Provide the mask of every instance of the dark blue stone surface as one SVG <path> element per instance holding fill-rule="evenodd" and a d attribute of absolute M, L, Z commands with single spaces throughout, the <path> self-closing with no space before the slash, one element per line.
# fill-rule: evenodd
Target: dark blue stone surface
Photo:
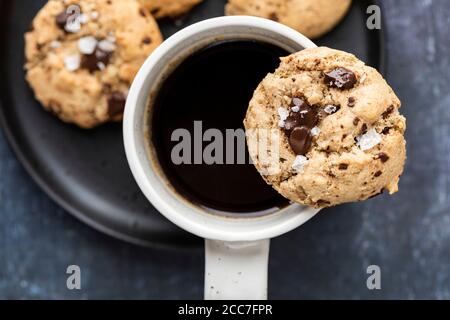
<path fill-rule="evenodd" d="M 408 164 L 400 185 L 400 192 L 393 197 L 383 196 L 363 203 L 346 205 L 324 211 L 299 229 L 273 241 L 270 266 L 270 298 L 289 299 L 337 298 L 341 299 L 418 298 L 450 298 L 450 40 L 450 2 L 446 0 L 384 0 L 383 14 L 388 35 L 388 80 L 403 102 L 403 112 L 408 118 Z M 203 254 L 200 250 L 185 252 L 153 250 L 134 246 L 112 239 L 89 228 L 62 210 L 45 195 L 27 175 L 0 133 L 0 298 L 75 299 L 201 299 L 203 289 Z M 78 264 L 82 270 L 82 291 L 69 291 L 66 287 L 66 267 L 72 264 Z M 366 286 L 366 268 L 372 264 L 380 265 L 382 272 L 382 290 L 370 292 Z"/>

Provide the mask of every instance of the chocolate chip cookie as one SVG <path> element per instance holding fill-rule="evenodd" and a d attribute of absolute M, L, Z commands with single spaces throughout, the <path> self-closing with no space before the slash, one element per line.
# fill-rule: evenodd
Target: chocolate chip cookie
<path fill-rule="evenodd" d="M 140 0 L 146 8 L 150 11 L 152 15 L 158 19 L 166 17 L 170 17 L 172 18 L 180 16 L 186 13 L 192 9 L 192 8 L 204 0 Z"/>
<path fill-rule="evenodd" d="M 401 103 L 391 88 L 376 70 L 368 66 L 349 53 L 322 47 L 302 51 L 283 58 L 279 68 L 263 80 L 256 90 L 250 103 L 244 124 L 247 131 L 249 151 L 255 165 L 266 181 L 285 197 L 301 204 L 319 208 L 350 202 L 369 199 L 381 193 L 385 190 L 392 194 L 398 191 L 398 183 L 406 158 L 406 143 L 404 137 L 407 122 L 399 112 Z"/>
<path fill-rule="evenodd" d="M 257 16 L 273 20 L 289 26 L 310 38 L 318 38 L 333 29 L 341 20 L 344 17 L 351 5 L 351 0 L 229 0 L 225 10 L 227 15 L 248 15 Z"/>
<path fill-rule="evenodd" d="M 133 78 L 144 61 L 162 41 L 161 33 L 153 17 L 139 2 L 126 0 L 50 0 L 39 12 L 32 23 L 31 30 L 25 34 L 26 78 L 33 90 L 36 97 L 46 109 L 53 112 L 63 121 L 76 124 L 83 128 L 91 128 L 106 122 L 121 120 L 128 90 Z"/>

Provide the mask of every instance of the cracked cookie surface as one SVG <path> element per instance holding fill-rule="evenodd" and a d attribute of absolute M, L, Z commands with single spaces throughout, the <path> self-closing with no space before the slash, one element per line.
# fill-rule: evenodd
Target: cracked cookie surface
<path fill-rule="evenodd" d="M 202 2 L 204 0 L 140 0 L 143 5 L 149 10 L 154 17 L 158 19 L 166 17 L 174 18 L 183 15 L 189 11 L 195 6 Z"/>
<path fill-rule="evenodd" d="M 404 137 L 406 121 L 399 111 L 401 103 L 391 88 L 379 73 L 349 53 L 322 47 L 302 51 L 281 59 L 281 65 L 273 74 L 269 74 L 258 86 L 250 103 L 244 123 L 247 133 L 250 154 L 256 167 L 266 181 L 285 197 L 298 203 L 319 208 L 332 206 L 343 203 L 364 200 L 377 195 L 386 190 L 391 194 L 397 192 L 399 178 L 402 173 L 406 157 L 406 143 Z"/>
<path fill-rule="evenodd" d="M 91 128 L 106 122 L 121 120 L 127 93 L 133 79 L 143 62 L 162 41 L 161 33 L 154 19 L 143 6 L 136 1 L 120 0 L 50 0 L 39 12 L 34 19 L 30 31 L 25 34 L 26 78 L 37 98 L 46 109 L 54 113 L 63 121 L 75 124 L 83 128 Z"/>
<path fill-rule="evenodd" d="M 227 15 L 246 15 L 257 16 L 273 20 L 289 26 L 295 29 L 309 38 L 318 38 L 333 29 L 342 19 L 350 8 L 351 0 L 229 0 L 225 10 Z"/>

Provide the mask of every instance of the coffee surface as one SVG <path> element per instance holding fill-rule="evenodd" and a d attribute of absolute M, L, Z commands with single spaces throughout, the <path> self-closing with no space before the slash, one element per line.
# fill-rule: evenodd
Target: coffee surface
<path fill-rule="evenodd" d="M 279 64 L 279 58 L 289 54 L 285 50 L 269 44 L 251 41 L 234 41 L 219 43 L 205 48 L 186 59 L 168 78 L 163 84 L 153 104 L 153 116 L 150 125 L 151 139 L 156 151 L 159 162 L 165 175 L 179 193 L 195 204 L 223 212 L 244 213 L 258 213 L 286 206 L 288 202 L 269 186 L 264 181 L 251 162 L 244 142 L 245 164 L 237 164 L 239 142 L 226 140 L 226 129 L 243 129 L 243 122 L 249 102 L 255 89 L 266 74 L 275 70 Z M 186 129 L 190 134 L 191 145 L 190 150 L 190 163 L 176 164 L 172 161 L 172 151 L 181 141 L 171 141 L 172 133 L 179 128 Z M 217 129 L 222 133 L 223 147 L 219 154 L 213 153 L 219 163 L 207 164 L 201 154 L 212 141 L 202 141 L 202 134 L 209 129 Z M 234 164 L 226 164 L 231 152 L 234 148 Z M 201 164 L 197 164 L 200 156 Z"/>

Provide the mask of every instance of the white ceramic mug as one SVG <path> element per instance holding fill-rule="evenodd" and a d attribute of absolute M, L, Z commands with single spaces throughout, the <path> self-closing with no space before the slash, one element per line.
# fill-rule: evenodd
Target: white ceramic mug
<path fill-rule="evenodd" d="M 315 47 L 314 43 L 296 31 L 276 22 L 255 17 L 240 16 L 236 17 L 223 17 L 206 20 L 183 29 L 165 41 L 147 60 L 138 73 L 131 87 L 127 100 L 124 118 L 124 138 L 126 153 L 133 175 L 142 191 L 151 203 L 168 219 L 180 227 L 198 236 L 205 238 L 205 299 L 267 299 L 267 293 L 269 240 L 297 228 L 315 215 L 319 211 L 294 204 L 289 206 L 273 214 L 255 217 L 233 215 L 223 216 L 212 214 L 190 203 L 175 192 L 149 155 L 147 133 L 146 116 L 150 99 L 155 96 L 162 82 L 172 70 L 195 51 L 219 41 L 244 39 L 267 42 L 278 46 L 290 52 L 295 52 L 306 48 Z"/>

